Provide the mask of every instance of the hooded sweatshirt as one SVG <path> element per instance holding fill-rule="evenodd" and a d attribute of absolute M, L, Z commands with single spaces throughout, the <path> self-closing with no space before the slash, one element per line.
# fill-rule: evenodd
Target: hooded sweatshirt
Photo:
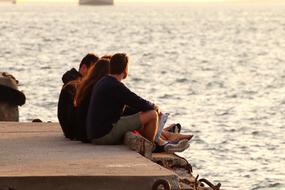
<path fill-rule="evenodd" d="M 58 106 L 58 110 L 57 114 L 60 125 L 63 131 L 65 137 L 71 139 L 71 140 L 76 138 L 76 113 L 75 109 L 73 105 L 73 102 L 75 94 L 75 89 L 73 85 L 68 84 L 69 82 L 77 79 L 82 77 L 81 75 L 76 69 L 72 68 L 72 69 L 68 71 L 62 76 L 62 80 L 64 84 L 61 90 L 59 97 Z"/>

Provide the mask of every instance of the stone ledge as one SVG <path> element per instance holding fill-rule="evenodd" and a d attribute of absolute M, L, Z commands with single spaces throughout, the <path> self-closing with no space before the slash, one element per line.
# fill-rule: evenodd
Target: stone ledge
<path fill-rule="evenodd" d="M 60 190 L 64 189 L 69 190 L 81 189 L 85 190 L 94 189 L 151 189 L 154 184 L 158 180 L 165 180 L 171 185 L 171 189 L 179 189 L 178 178 L 176 174 L 156 164 L 137 153 L 122 145 L 116 146 L 98 146 L 90 144 L 86 144 L 76 141 L 71 141 L 63 137 L 61 129 L 57 123 L 22 123 L 0 122 L 0 190 L 16 189 L 17 190 L 51 190 Z"/>

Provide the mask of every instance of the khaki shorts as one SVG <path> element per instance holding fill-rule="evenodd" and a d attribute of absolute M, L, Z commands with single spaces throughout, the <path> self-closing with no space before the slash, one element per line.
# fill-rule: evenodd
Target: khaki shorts
<path fill-rule="evenodd" d="M 94 139 L 92 139 L 92 143 L 94 144 L 103 145 L 110 145 L 121 144 L 123 141 L 124 135 L 129 131 L 137 130 L 141 128 L 141 125 L 139 113 L 129 116 L 121 117 L 117 123 L 113 124 L 113 127 L 110 132 L 106 135 L 100 138 Z"/>

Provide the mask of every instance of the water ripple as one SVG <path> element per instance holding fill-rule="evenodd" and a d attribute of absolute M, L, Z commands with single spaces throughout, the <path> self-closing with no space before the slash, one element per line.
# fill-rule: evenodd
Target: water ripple
<path fill-rule="evenodd" d="M 229 6 L 225 7 L 173 6 L 158 6 L 138 7 L 134 6 L 94 7 L 64 6 L 36 6 L 20 4 L 16 6 L 9 5 L 0 7 L 0 65 L 1 71 L 10 71 L 21 82 L 20 89 L 24 91 L 27 97 L 27 103 L 20 108 L 20 121 L 28 121 L 37 118 L 47 121 L 57 121 L 56 110 L 59 91 L 62 85 L 60 76 L 72 67 L 77 68 L 82 57 L 88 52 L 95 52 L 100 55 L 126 51 L 131 56 L 130 74 L 125 83 L 140 95 L 158 104 L 162 109 L 170 113 L 169 123 L 182 123 L 182 132 L 194 134 L 190 149 L 181 154 L 191 161 L 196 173 L 215 182 L 221 182 L 226 190 L 241 189 L 284 189 L 284 172 L 283 168 L 285 157 L 284 149 L 285 91 L 285 67 L 284 60 L 285 54 L 284 21 L 285 13 L 284 6 L 249 7 Z"/>

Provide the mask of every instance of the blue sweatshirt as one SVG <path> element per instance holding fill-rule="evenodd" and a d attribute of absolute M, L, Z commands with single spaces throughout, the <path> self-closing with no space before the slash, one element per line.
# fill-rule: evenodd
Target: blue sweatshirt
<path fill-rule="evenodd" d="M 145 100 L 129 90 L 125 85 L 112 76 L 107 75 L 100 79 L 93 88 L 89 106 L 87 118 L 87 136 L 89 140 L 90 140 L 102 137 L 109 133 L 113 127 L 112 123 L 113 124 L 118 122 L 124 111 L 125 106 L 127 106 L 138 111 L 148 111 L 154 109 L 154 105 L 151 103 Z"/>

